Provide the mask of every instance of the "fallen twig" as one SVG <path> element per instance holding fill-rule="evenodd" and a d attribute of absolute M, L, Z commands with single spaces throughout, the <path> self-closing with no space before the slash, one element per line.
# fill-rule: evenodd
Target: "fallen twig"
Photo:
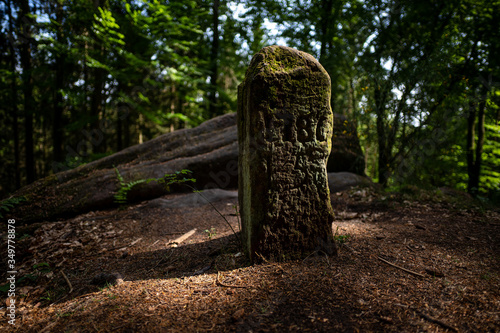
<path fill-rule="evenodd" d="M 193 235 L 194 235 L 197 230 L 196 228 L 195 228 L 184 234 L 180 237 L 171 241 L 167 244 L 167 246 L 170 245 L 174 247 L 181 243 Z"/>
<path fill-rule="evenodd" d="M 53 327 L 58 323 L 57 318 L 56 321 L 53 322 L 49 324 L 43 329 L 40 331 L 38 332 L 42 333 L 48 331 L 50 331 L 52 328 Z"/>
<path fill-rule="evenodd" d="M 137 243 L 141 240 L 142 240 L 142 237 L 134 241 L 129 245 L 127 246 L 130 247 L 131 247 Z"/>
<path fill-rule="evenodd" d="M 73 292 L 73 288 L 71 283 L 66 275 L 62 269 L 61 271 L 60 271 L 63 277 L 68 285 L 70 289 L 68 293 L 69 294 L 71 294 Z"/>
<path fill-rule="evenodd" d="M 419 315 L 424 319 L 428 321 L 439 325 L 445 328 L 454 332 L 458 332 L 458 329 L 447 324 L 437 319 L 431 317 L 425 314 L 413 307 L 407 305 L 396 303 L 392 304 L 398 306 L 412 310 Z"/>
<path fill-rule="evenodd" d="M 232 288 L 247 288 L 247 286 L 238 286 L 225 284 L 220 281 L 220 272 L 217 273 L 216 284 L 223 287 Z"/>
<path fill-rule="evenodd" d="M 378 257 L 379 260 L 391 266 L 402 270 L 406 272 L 414 275 L 417 276 L 424 278 L 424 275 L 421 274 L 407 269 L 394 264 L 380 257 Z"/>
<path fill-rule="evenodd" d="M 431 317 L 419 311 L 414 309 L 414 311 L 420 315 L 423 318 L 428 321 L 439 325 L 445 328 L 454 332 L 458 332 L 459 331 L 455 328 L 437 319 Z"/>
<path fill-rule="evenodd" d="M 194 276 L 203 274 L 209 270 L 211 269 L 212 265 L 212 263 L 208 265 L 197 271 L 192 274 Z"/>

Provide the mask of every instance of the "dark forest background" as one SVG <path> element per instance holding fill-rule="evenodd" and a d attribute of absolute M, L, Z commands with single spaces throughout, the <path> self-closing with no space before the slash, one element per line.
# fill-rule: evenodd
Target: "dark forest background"
<path fill-rule="evenodd" d="M 18 188 L 53 173 L 73 168 L 170 131 L 195 126 L 215 116 L 236 111 L 238 85 L 242 80 L 252 55 L 265 46 L 275 44 L 287 45 L 312 53 L 332 76 L 332 110 L 356 122 L 367 165 L 366 173 L 385 186 L 453 187 L 483 198 L 500 199 L 500 1 L 458 0 L 397 1 L 393 0 L 343 1 L 335 0 L 256 1 L 192 0 L 165 1 L 149 0 L 124 1 L 120 0 L 0 0 L 1 33 L 0 40 L 0 197 L 5 197 Z"/>

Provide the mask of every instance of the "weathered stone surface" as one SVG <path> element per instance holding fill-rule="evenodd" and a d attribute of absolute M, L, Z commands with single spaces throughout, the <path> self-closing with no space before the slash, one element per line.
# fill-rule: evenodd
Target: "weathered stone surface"
<path fill-rule="evenodd" d="M 235 114 L 228 114 L 210 120 L 195 128 L 180 130 L 160 136 L 145 143 L 127 148 L 112 155 L 76 168 L 42 179 L 17 191 L 13 196 L 24 196 L 29 200 L 16 206 L 13 215 L 20 223 L 31 223 L 36 221 L 71 216 L 93 210 L 108 208 L 113 205 L 114 195 L 119 187 L 114 165 L 118 168 L 126 182 L 140 179 L 155 178 L 184 169 L 193 170 L 193 178 L 198 179 L 195 185 L 198 189 L 213 188 L 237 188 L 237 168 L 238 152 Z M 163 187 L 154 182 L 134 187 L 127 197 L 131 202 L 159 197 L 167 193 Z"/>
<path fill-rule="evenodd" d="M 165 208 L 169 209 L 174 208 L 193 208 L 198 207 L 223 200 L 237 199 L 238 195 L 236 191 L 230 191 L 219 189 L 208 189 L 203 191 L 181 195 L 173 199 L 157 198 L 148 202 L 142 209 L 159 208 Z"/>
<path fill-rule="evenodd" d="M 40 220 L 71 216 L 97 209 L 107 208 L 113 205 L 113 197 L 118 187 L 116 175 L 113 166 L 117 167 L 126 181 L 155 177 L 160 177 L 166 173 L 189 169 L 193 171 L 193 177 L 197 179 L 196 185 L 199 189 L 214 188 L 237 188 L 238 172 L 238 151 L 236 114 L 228 114 L 210 120 L 195 128 L 181 130 L 166 134 L 142 144 L 133 146 L 109 156 L 74 169 L 68 170 L 40 180 L 17 191 L 13 196 L 25 196 L 30 200 L 15 207 L 14 216 L 22 223 L 29 223 Z M 135 187 L 129 194 L 129 200 L 134 201 L 156 198 L 166 193 L 161 186 L 152 182 Z M 343 161 L 351 159 L 352 154 L 347 150 L 339 155 L 340 146 L 331 154 L 338 157 L 329 159 L 329 163 L 333 163 L 333 170 L 348 171 L 343 169 L 352 165 Z M 338 146 L 337 142 L 353 142 L 359 146 L 356 136 L 350 136 L 348 132 L 339 132 L 332 145 Z"/>
<path fill-rule="evenodd" d="M 365 174 L 365 162 L 364 155 L 359 142 L 356 123 L 350 120 L 345 115 L 334 114 L 334 129 L 332 139 L 332 149 L 327 164 L 327 168 L 328 172 L 341 172 L 345 171 L 364 176 Z"/>
<path fill-rule="evenodd" d="M 347 190 L 353 187 L 359 186 L 368 187 L 374 187 L 375 185 L 370 178 L 356 174 L 348 172 L 340 172 L 332 173 L 328 172 L 328 178 L 329 188 L 331 193 L 340 192 Z"/>
<path fill-rule="evenodd" d="M 243 83 L 239 86 L 238 105 L 239 176 L 239 200 L 242 223 L 242 235 L 247 253 L 253 261 L 261 257 L 271 260 L 278 260 L 299 258 L 318 250 L 331 254 L 336 254 L 331 225 L 333 218 L 326 169 L 326 162 L 330 152 L 333 121 L 333 116 L 330 105 L 330 78 L 322 66 L 309 54 L 282 46 L 271 46 L 263 49 L 253 57 Z"/>

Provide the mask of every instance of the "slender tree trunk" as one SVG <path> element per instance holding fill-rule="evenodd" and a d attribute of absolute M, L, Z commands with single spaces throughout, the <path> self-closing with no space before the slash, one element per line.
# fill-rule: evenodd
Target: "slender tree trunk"
<path fill-rule="evenodd" d="M 141 144 L 144 142 L 143 126 L 144 124 L 144 117 L 142 113 L 139 113 L 137 125 L 138 137 L 138 143 Z"/>
<path fill-rule="evenodd" d="M 391 148 L 388 143 L 388 134 L 385 125 L 385 114 L 386 94 L 381 85 L 376 85 L 374 94 L 375 104 L 375 111 L 377 118 L 376 123 L 378 142 L 378 149 L 379 153 L 378 158 L 378 174 L 379 178 L 378 182 L 385 187 L 387 184 L 390 174 L 390 167 L 389 163 L 390 159 Z"/>
<path fill-rule="evenodd" d="M 14 20 L 12 14 L 12 10 L 11 1 L 9 0 L 5 3 L 7 3 L 7 8 L 9 20 L 9 53 L 10 63 L 12 75 L 11 83 L 12 103 L 12 122 L 14 146 L 14 158 L 15 180 L 15 188 L 17 189 L 21 187 L 20 169 L 20 143 L 19 136 L 18 113 L 19 112 L 18 107 L 16 73 L 16 58 L 14 42 Z"/>
<path fill-rule="evenodd" d="M 103 70 L 99 68 L 95 68 L 93 72 L 94 76 L 93 81 L 93 91 L 91 97 L 91 106 L 90 113 L 93 120 L 94 121 L 92 126 L 99 128 L 99 121 L 103 111 L 102 106 L 103 98 L 104 74 Z M 93 153 L 100 153 L 106 151 L 106 143 L 104 138 L 99 145 L 93 145 Z M 102 53 L 102 49 L 100 52 Z"/>
<path fill-rule="evenodd" d="M 220 0 L 214 0 L 212 8 L 213 12 L 212 23 L 213 37 L 211 49 L 211 66 L 210 83 L 208 99 L 209 101 L 209 116 L 213 117 L 219 114 L 219 110 L 217 100 L 217 88 L 218 66 L 219 42 L 219 12 Z"/>
<path fill-rule="evenodd" d="M 467 126 L 467 155 L 468 177 L 469 177 L 468 184 L 468 192 L 474 196 L 478 194 L 480 183 L 480 177 L 482 162 L 482 157 L 485 134 L 485 114 L 486 100 L 482 100 L 479 104 L 477 111 L 474 104 L 473 106 L 471 103 Z M 475 132 L 476 126 L 476 115 L 477 117 L 477 143 L 475 138 L 476 134 Z"/>
<path fill-rule="evenodd" d="M 123 122 L 123 143 L 125 149 L 131 145 L 130 138 L 130 122 L 131 114 L 130 116 L 125 118 Z"/>
<path fill-rule="evenodd" d="M 62 91 L 64 87 L 64 66 L 65 58 L 64 51 L 60 51 L 56 57 L 56 70 L 55 87 L 54 110 L 52 134 L 53 146 L 53 158 L 54 162 L 59 162 L 63 160 L 63 128 L 62 124 L 63 110 L 63 93 Z M 56 20 L 59 25 L 57 33 L 57 40 L 59 44 L 64 44 L 63 27 L 63 6 L 61 2 L 57 0 L 56 7 Z"/>
<path fill-rule="evenodd" d="M 91 130 L 95 130 L 98 129 L 103 130 L 99 124 L 101 117 L 104 119 L 103 102 L 103 92 L 105 80 L 105 71 L 100 68 L 95 68 L 90 72 L 93 77 L 89 79 L 93 88 L 90 99 L 90 115 L 92 119 Z M 102 62 L 105 56 L 105 51 L 102 45 L 95 43 L 92 51 L 96 53 L 96 58 Z M 102 153 L 106 151 L 106 138 L 104 134 L 103 137 L 99 144 L 92 146 L 93 153 Z M 94 0 L 93 3 L 95 12 L 98 12 L 98 9 L 101 5 L 101 0 Z M 106 0 L 103 5 L 104 7 L 106 4 Z"/>
<path fill-rule="evenodd" d="M 322 0 L 322 10 L 321 25 L 320 29 L 321 33 L 320 40 L 321 44 L 320 49 L 320 55 L 319 59 L 320 63 L 324 63 L 326 55 L 327 46 L 328 40 L 328 26 L 330 21 L 332 17 L 332 13 L 333 1 L 331 0 Z"/>
<path fill-rule="evenodd" d="M 117 110 L 118 110 L 117 114 L 116 127 L 116 133 L 117 139 L 116 144 L 117 142 L 116 150 L 117 152 L 122 150 L 124 148 L 123 145 L 123 132 L 122 130 L 123 124 L 121 111 L 126 107 L 124 103 L 120 101 L 117 105 Z"/>
<path fill-rule="evenodd" d="M 31 28 L 32 20 L 30 14 L 30 5 L 28 0 L 23 0 L 19 2 L 20 9 L 19 16 L 20 32 L 22 36 L 22 40 L 20 48 L 20 58 L 22 70 L 24 101 L 24 113 L 25 119 L 24 123 L 25 133 L 25 159 L 26 179 L 28 184 L 34 182 L 35 178 L 34 148 L 33 131 L 33 113 L 34 109 L 33 92 L 32 66 L 31 49 Z"/>
<path fill-rule="evenodd" d="M 474 179 L 473 181 L 474 169 L 474 148 L 475 134 L 476 112 L 475 106 L 472 101 L 469 106 L 469 113 L 467 121 L 467 126 L 466 149 L 466 155 L 468 175 L 469 179 L 468 184 L 468 191 L 469 193 L 473 192 L 473 187 Z"/>

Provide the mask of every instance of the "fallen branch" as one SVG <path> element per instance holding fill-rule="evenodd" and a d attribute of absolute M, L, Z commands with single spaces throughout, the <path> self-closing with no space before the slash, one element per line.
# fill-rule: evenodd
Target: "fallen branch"
<path fill-rule="evenodd" d="M 216 284 L 223 287 L 232 288 L 247 288 L 247 286 L 238 286 L 225 284 L 220 281 L 220 272 L 217 273 Z"/>
<path fill-rule="evenodd" d="M 424 319 L 428 321 L 439 325 L 445 328 L 454 332 L 458 332 L 458 329 L 447 324 L 437 319 L 431 317 L 425 314 L 413 307 L 407 305 L 396 303 L 392 304 L 398 306 L 412 310 L 419 315 Z"/>
<path fill-rule="evenodd" d="M 394 264 L 380 257 L 378 257 L 379 260 L 391 266 L 402 270 L 406 272 L 414 275 L 417 276 L 424 278 L 424 275 L 421 274 L 407 269 Z"/>
<path fill-rule="evenodd" d="M 69 294 L 71 294 L 73 292 L 73 288 L 71 283 L 66 275 L 62 269 L 61 271 L 60 271 L 63 277 L 68 285 L 70 289 L 68 293 Z"/>
<path fill-rule="evenodd" d="M 179 244 L 186 240 L 193 235 L 194 235 L 197 230 L 196 228 L 195 228 L 186 233 L 180 237 L 169 242 L 167 245 L 168 246 L 170 245 L 174 247 L 178 246 Z"/>
<path fill-rule="evenodd" d="M 417 310 L 413 310 L 417 313 L 423 318 L 428 321 L 439 325 L 444 328 L 450 330 L 454 332 L 458 332 L 459 331 L 455 328 L 437 319 L 431 317 Z"/>

